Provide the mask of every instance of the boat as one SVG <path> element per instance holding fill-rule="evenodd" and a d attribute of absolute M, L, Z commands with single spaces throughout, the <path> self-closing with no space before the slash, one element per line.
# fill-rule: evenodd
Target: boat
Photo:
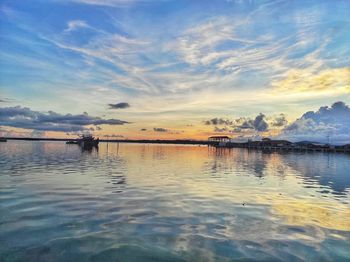
<path fill-rule="evenodd" d="M 3 137 L 0 137 L 0 142 L 7 142 L 7 139 Z"/>
<path fill-rule="evenodd" d="M 77 144 L 81 146 L 82 148 L 86 149 L 90 149 L 94 147 L 96 147 L 97 149 L 99 142 L 99 138 L 96 139 L 96 138 L 89 134 L 85 135 L 81 135 L 77 141 Z"/>

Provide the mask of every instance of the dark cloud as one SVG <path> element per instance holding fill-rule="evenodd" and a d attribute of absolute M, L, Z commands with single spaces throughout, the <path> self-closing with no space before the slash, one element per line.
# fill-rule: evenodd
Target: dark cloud
<path fill-rule="evenodd" d="M 109 104 L 110 109 L 122 109 L 129 108 L 130 106 L 130 104 L 125 102 L 120 102 L 122 103 L 113 104 Z"/>
<path fill-rule="evenodd" d="M 254 129 L 254 120 L 253 120 L 249 118 L 241 117 L 239 118 L 234 120 L 234 124 L 232 126 L 236 132 L 238 131 L 250 129 Z"/>
<path fill-rule="evenodd" d="M 169 132 L 169 130 L 164 128 L 156 128 L 156 127 L 152 129 L 156 132 Z"/>
<path fill-rule="evenodd" d="M 226 119 L 218 118 L 214 118 L 210 120 L 205 121 L 204 124 L 209 125 L 216 125 L 214 126 L 220 125 L 225 126 L 220 128 L 216 127 L 215 126 L 214 132 L 245 132 L 251 130 L 253 130 L 261 132 L 267 131 L 269 127 L 269 125 L 264 114 L 261 113 L 254 118 L 254 119 L 246 117 L 242 117 L 232 120 L 233 121 Z"/>
<path fill-rule="evenodd" d="M 233 126 L 232 124 L 233 130 L 231 131 L 238 132 L 239 132 L 247 130 L 255 130 L 261 132 L 267 131 L 269 127 L 269 125 L 264 114 L 261 113 L 254 118 L 254 119 L 243 117 L 238 118 L 233 121 Z"/>
<path fill-rule="evenodd" d="M 272 126 L 277 127 L 282 127 L 287 125 L 288 123 L 288 122 L 285 115 L 284 114 L 280 114 L 280 115 L 274 118 L 271 124 Z"/>
<path fill-rule="evenodd" d="M 184 132 L 183 130 L 171 130 L 164 128 L 155 127 L 154 129 L 153 127 L 154 132 L 161 132 L 175 135 L 180 134 Z"/>
<path fill-rule="evenodd" d="M 76 115 L 68 114 L 64 115 L 50 111 L 47 113 L 43 113 L 36 111 L 31 110 L 30 108 L 17 106 L 15 107 L 10 107 L 0 108 L 0 126 L 8 126 L 29 129 L 45 131 L 56 131 L 69 132 L 84 131 L 88 130 L 93 127 L 86 127 L 91 125 L 95 126 L 102 125 L 121 125 L 129 123 L 123 120 L 115 119 L 104 119 L 97 117 L 90 116 L 85 112 L 82 114 Z"/>
<path fill-rule="evenodd" d="M 214 119 L 204 121 L 204 124 L 207 125 L 231 125 L 233 124 L 232 121 L 226 119 L 220 118 L 212 118 Z"/>
<path fill-rule="evenodd" d="M 336 102 L 330 107 L 326 106 L 320 107 L 318 111 L 311 111 L 307 112 L 300 118 L 284 128 L 281 135 L 292 140 L 307 140 L 323 142 L 329 142 L 337 144 L 340 143 L 350 143 L 350 107 L 343 102 Z"/>
<path fill-rule="evenodd" d="M 257 116 L 256 117 L 254 121 L 253 120 L 254 129 L 261 132 L 268 130 L 269 125 L 268 124 L 265 120 L 266 116 L 263 114 L 261 113 Z"/>

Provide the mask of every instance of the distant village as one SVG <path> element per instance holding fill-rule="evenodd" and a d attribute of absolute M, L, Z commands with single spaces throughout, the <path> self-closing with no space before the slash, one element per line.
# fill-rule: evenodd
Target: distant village
<path fill-rule="evenodd" d="M 350 153 L 350 144 L 343 145 L 339 146 L 328 144 L 306 141 L 296 142 L 295 143 L 285 140 L 273 140 L 269 138 L 264 138 L 260 141 L 255 141 L 249 140 L 246 142 L 234 142 L 230 137 L 226 136 L 212 136 L 208 138 L 208 143 L 214 147 L 231 148 L 239 148 L 258 149 L 265 150 L 296 151 L 303 151 L 326 152 L 343 152 Z"/>

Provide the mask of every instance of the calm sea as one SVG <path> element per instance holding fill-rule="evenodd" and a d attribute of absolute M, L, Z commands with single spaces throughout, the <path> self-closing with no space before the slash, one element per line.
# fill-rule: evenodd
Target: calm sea
<path fill-rule="evenodd" d="M 0 261 L 255 261 L 350 261 L 350 155 L 318 153 L 267 153 L 243 149 L 217 150 L 203 146 L 158 145 L 140 144 L 101 144 L 98 150 L 82 152 L 77 145 L 67 145 L 62 142 L 37 142 L 10 141 L 0 144 Z"/>

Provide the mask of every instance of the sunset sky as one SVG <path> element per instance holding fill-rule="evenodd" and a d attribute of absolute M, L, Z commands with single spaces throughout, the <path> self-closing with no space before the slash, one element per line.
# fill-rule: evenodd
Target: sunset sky
<path fill-rule="evenodd" d="M 332 143 L 350 143 L 350 4 L 348 0 L 269 1 L 247 0 L 33 0 L 1 0 L 0 5 L 0 136 L 20 136 L 75 137 L 79 133 L 88 131 L 100 137 L 129 138 L 205 139 L 211 135 L 228 135 L 240 142 L 249 138 L 273 137 L 294 140 L 310 140 L 325 141 L 330 139 Z"/>

